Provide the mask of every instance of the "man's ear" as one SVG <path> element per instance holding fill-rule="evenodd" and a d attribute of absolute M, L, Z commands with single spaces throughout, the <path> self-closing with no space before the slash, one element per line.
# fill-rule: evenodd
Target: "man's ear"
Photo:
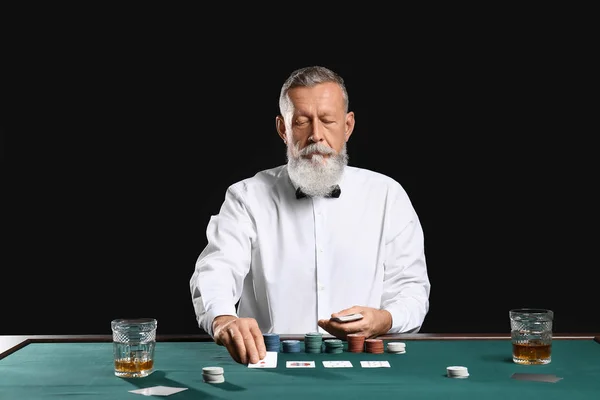
<path fill-rule="evenodd" d="M 353 132 L 355 124 L 355 119 L 354 112 L 348 112 L 346 115 L 345 125 L 346 123 L 345 139 L 346 143 L 348 141 L 350 137 Z"/>
<path fill-rule="evenodd" d="M 279 135 L 284 142 L 285 143 L 287 143 L 287 137 L 285 125 L 285 121 L 281 115 L 276 116 L 276 129 Z"/>

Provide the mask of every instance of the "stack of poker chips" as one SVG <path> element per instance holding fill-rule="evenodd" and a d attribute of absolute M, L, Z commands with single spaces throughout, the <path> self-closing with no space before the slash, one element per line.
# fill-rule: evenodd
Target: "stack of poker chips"
<path fill-rule="evenodd" d="M 284 340 L 280 343 L 282 343 L 282 352 L 287 353 L 296 353 L 301 351 L 301 344 L 299 340 Z"/>
<path fill-rule="evenodd" d="M 328 339 L 324 340 L 325 349 L 325 353 L 327 353 L 338 354 L 343 353 L 343 344 L 342 340 L 338 339 Z"/>
<path fill-rule="evenodd" d="M 467 367 L 461 366 L 448 366 L 447 369 L 447 376 L 451 378 L 461 378 L 463 379 L 468 377 L 469 375 Z"/>
<path fill-rule="evenodd" d="M 308 353 L 322 353 L 322 348 L 323 340 L 321 332 L 310 332 L 305 334 L 304 338 L 305 352 Z"/>
<path fill-rule="evenodd" d="M 384 343 L 382 339 L 367 339 L 365 340 L 365 344 L 366 352 L 368 353 L 379 354 L 384 353 Z"/>
<path fill-rule="evenodd" d="M 280 348 L 280 338 L 278 334 L 274 333 L 264 333 L 263 336 L 266 348 L 266 351 L 271 352 L 279 352 Z"/>
<path fill-rule="evenodd" d="M 389 353 L 398 354 L 402 354 L 406 353 L 406 346 L 404 342 L 388 342 L 387 347 L 388 354 Z"/>
<path fill-rule="evenodd" d="M 356 353 L 360 353 L 364 352 L 364 348 L 365 342 L 366 337 L 364 335 L 356 334 L 348 334 L 347 337 L 348 347 L 348 351 L 351 352 Z"/>
<path fill-rule="evenodd" d="M 202 370 L 203 380 L 204 382 L 213 384 L 225 382 L 224 375 L 224 369 L 221 367 L 204 367 Z"/>

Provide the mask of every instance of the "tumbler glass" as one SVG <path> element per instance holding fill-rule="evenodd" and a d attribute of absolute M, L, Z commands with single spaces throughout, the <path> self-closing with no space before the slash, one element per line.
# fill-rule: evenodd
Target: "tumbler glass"
<path fill-rule="evenodd" d="M 509 311 L 511 329 L 512 351 L 513 362 L 526 365 L 539 364 L 547 364 L 551 362 L 552 339 L 553 319 L 553 311 L 546 309 L 523 308 L 519 309 L 514 309 Z"/>
<path fill-rule="evenodd" d="M 114 372 L 116 376 L 127 378 L 136 378 L 148 376 L 154 371 L 154 357 L 156 342 L 156 333 L 157 323 L 156 319 L 148 318 L 139 318 L 135 319 L 115 319 L 111 323 L 113 338 Z"/>

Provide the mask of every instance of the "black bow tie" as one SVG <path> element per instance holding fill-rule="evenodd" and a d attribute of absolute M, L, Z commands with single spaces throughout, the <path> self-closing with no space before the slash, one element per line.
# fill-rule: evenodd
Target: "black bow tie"
<path fill-rule="evenodd" d="M 335 185 L 329 193 L 324 196 L 324 197 L 331 198 L 339 198 L 341 193 L 341 189 L 340 189 L 339 185 Z M 308 197 L 299 187 L 296 191 L 296 198 L 299 199 L 303 198 Z"/>

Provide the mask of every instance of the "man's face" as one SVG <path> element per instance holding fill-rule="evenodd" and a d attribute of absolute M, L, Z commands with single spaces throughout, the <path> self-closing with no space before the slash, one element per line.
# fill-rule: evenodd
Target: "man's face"
<path fill-rule="evenodd" d="M 333 152 L 340 153 L 351 133 L 354 125 L 354 113 L 346 113 L 342 90 L 336 83 L 324 83 L 311 87 L 300 87 L 291 89 L 288 93 L 292 106 L 291 115 L 286 116 L 285 127 L 285 139 L 287 144 L 301 151 L 311 144 L 318 143 L 320 147 L 326 146 L 334 152 L 313 151 L 300 156 L 306 159 L 311 159 L 316 156 L 324 163 Z"/>
<path fill-rule="evenodd" d="M 278 132 L 287 145 L 288 169 L 291 179 L 309 195 L 320 196 L 325 195 L 341 178 L 344 167 L 347 163 L 346 143 L 354 127 L 354 116 L 352 112 L 346 114 L 342 90 L 336 83 L 324 83 L 311 88 L 294 88 L 288 92 L 292 105 L 290 112 L 284 118 L 278 117 L 277 122 Z"/>

